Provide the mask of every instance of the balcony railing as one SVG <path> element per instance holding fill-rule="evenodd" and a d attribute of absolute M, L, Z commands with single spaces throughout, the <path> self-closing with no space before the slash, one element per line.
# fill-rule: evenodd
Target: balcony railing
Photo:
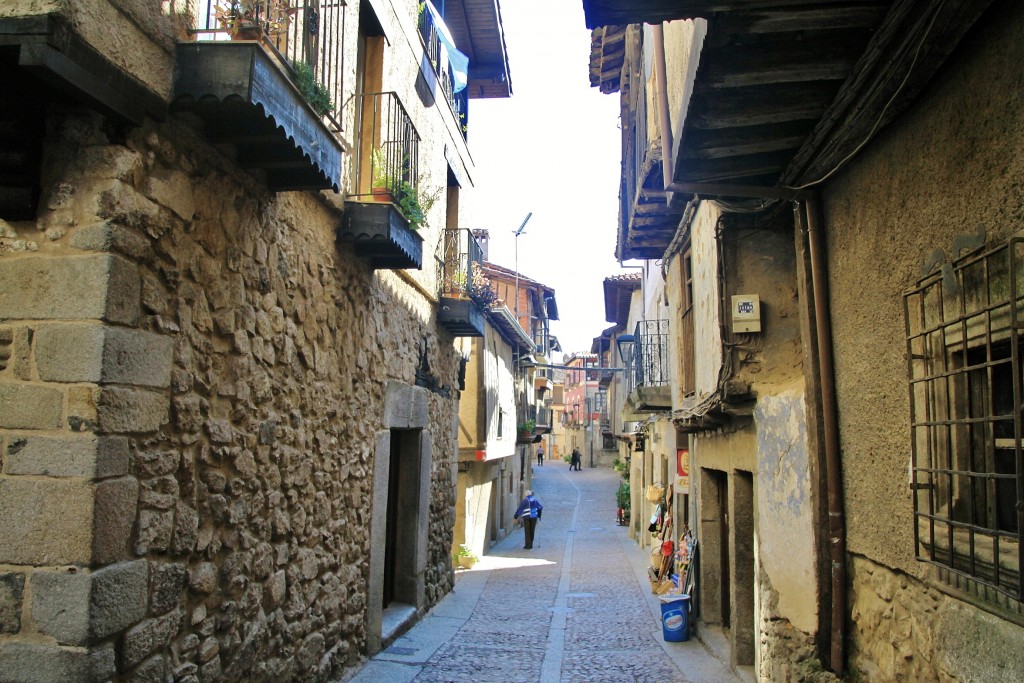
<path fill-rule="evenodd" d="M 360 133 L 357 151 L 355 187 L 356 191 L 353 196 L 369 196 L 375 194 L 389 194 L 392 198 L 399 199 L 411 192 L 415 193 L 419 185 L 419 148 L 420 138 L 406 109 L 395 92 L 362 93 L 355 98 Z"/>
<path fill-rule="evenodd" d="M 200 40 L 257 40 L 271 52 L 314 108 L 335 132 L 341 131 L 340 116 L 344 87 L 345 0 L 204 0 L 200 0 L 199 28 L 189 31 Z"/>
<path fill-rule="evenodd" d="M 445 57 L 445 49 L 439 36 L 439 30 L 430 11 L 424 7 L 420 13 L 419 30 L 425 46 L 427 57 L 437 78 L 439 86 L 457 120 L 463 137 L 467 137 L 468 125 L 468 89 L 464 88 L 459 92 L 455 93 L 455 80 L 450 63 Z"/>
<path fill-rule="evenodd" d="M 438 280 L 440 284 L 438 322 L 456 336 L 471 337 L 483 337 L 485 322 L 484 311 L 489 310 L 496 299 L 496 295 L 481 267 L 483 256 L 481 247 L 469 229 L 449 229 L 444 232 L 443 255 L 438 264 Z"/>
<path fill-rule="evenodd" d="M 669 320 L 646 320 L 637 323 L 634 333 L 634 344 L 631 362 L 627 368 L 628 386 L 629 391 L 644 387 L 666 386 L 670 383 Z"/>
<path fill-rule="evenodd" d="M 445 230 L 444 256 L 440 266 L 439 281 L 441 285 L 441 296 L 449 298 L 470 298 L 483 305 L 489 306 L 494 300 L 494 292 L 482 270 L 483 253 L 479 243 L 470 230 L 463 229 Z"/>

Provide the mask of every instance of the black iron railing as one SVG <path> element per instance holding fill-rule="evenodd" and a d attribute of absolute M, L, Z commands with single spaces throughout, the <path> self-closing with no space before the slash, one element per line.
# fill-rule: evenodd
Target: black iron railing
<path fill-rule="evenodd" d="M 451 108 L 457 120 L 463 137 L 467 138 L 468 126 L 468 87 L 455 93 L 455 81 L 451 66 L 444 57 L 444 50 L 438 34 L 438 29 L 430 12 L 422 5 L 419 20 L 419 31 L 425 47 L 427 57 L 437 78 L 440 88 Z"/>
<path fill-rule="evenodd" d="M 630 391 L 636 388 L 668 385 L 670 381 L 669 320 L 645 320 L 637 323 L 634 333 L 634 344 L 631 360 L 627 369 L 628 387 Z"/>
<path fill-rule="evenodd" d="M 470 230 L 464 229 L 451 229 L 445 231 L 444 248 L 444 255 L 440 265 L 439 281 L 441 285 L 441 296 L 448 298 L 469 298 L 488 308 L 494 302 L 496 295 L 488 279 L 482 269 L 482 249 Z"/>
<path fill-rule="evenodd" d="M 256 40 L 274 54 L 284 69 L 311 103 L 313 107 L 336 132 L 341 130 L 339 113 L 343 104 L 344 51 L 346 2 L 341 0 L 201 0 L 197 4 L 199 8 L 198 27 L 189 32 L 200 40 Z"/>
<path fill-rule="evenodd" d="M 400 203 L 402 198 L 410 195 L 414 197 L 419 186 L 419 159 L 418 155 L 420 138 L 407 111 L 395 92 L 382 92 L 357 95 L 354 100 L 358 108 L 357 112 L 359 139 L 356 149 L 356 172 L 354 196 L 389 195 L 383 199 Z"/>

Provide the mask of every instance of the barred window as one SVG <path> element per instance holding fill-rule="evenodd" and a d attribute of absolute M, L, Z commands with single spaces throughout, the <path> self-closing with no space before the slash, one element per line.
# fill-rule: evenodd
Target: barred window
<path fill-rule="evenodd" d="M 1021 304 L 1024 299 L 1024 240 L 1016 238 L 990 251 L 967 254 L 920 281 L 904 298 L 911 398 L 912 456 L 916 551 L 918 558 L 937 565 L 940 575 L 956 586 L 1019 611 L 1024 596 L 1020 575 L 1022 560 L 1021 530 L 1024 525 L 1024 483 L 1022 461 L 1022 429 Z"/>

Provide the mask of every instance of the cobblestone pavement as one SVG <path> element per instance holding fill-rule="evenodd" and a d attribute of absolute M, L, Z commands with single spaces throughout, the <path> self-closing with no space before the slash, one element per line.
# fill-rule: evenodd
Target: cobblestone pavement
<path fill-rule="evenodd" d="M 611 469 L 586 469 L 573 473 L 561 462 L 550 462 L 534 469 L 533 489 L 545 507 L 532 551 L 523 549 L 523 533 L 520 528 L 492 548 L 472 570 L 459 572 L 455 590 L 418 624 L 364 666 L 352 679 L 352 683 L 429 682 L 533 683 L 581 682 L 719 683 L 741 681 L 694 637 L 683 643 L 665 643 L 662 637 L 659 606 L 646 581 L 646 556 L 615 522 L 614 492 L 620 477 Z"/>

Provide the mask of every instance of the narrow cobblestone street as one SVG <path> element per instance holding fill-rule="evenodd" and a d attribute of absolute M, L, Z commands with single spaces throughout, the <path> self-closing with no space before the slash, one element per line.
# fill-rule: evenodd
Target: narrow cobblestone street
<path fill-rule="evenodd" d="M 614 492 L 620 478 L 613 470 L 593 468 L 571 473 L 565 463 L 553 462 L 534 468 L 533 489 L 545 508 L 533 550 L 523 550 L 523 531 L 519 528 L 497 545 L 470 571 L 459 571 L 455 591 L 416 626 L 368 663 L 353 679 L 354 683 L 469 681 L 487 682 L 628 681 L 715 683 L 740 680 L 695 637 L 684 643 L 665 643 L 662 637 L 658 604 L 648 587 L 644 554 L 627 535 L 626 528 L 615 524 Z"/>

